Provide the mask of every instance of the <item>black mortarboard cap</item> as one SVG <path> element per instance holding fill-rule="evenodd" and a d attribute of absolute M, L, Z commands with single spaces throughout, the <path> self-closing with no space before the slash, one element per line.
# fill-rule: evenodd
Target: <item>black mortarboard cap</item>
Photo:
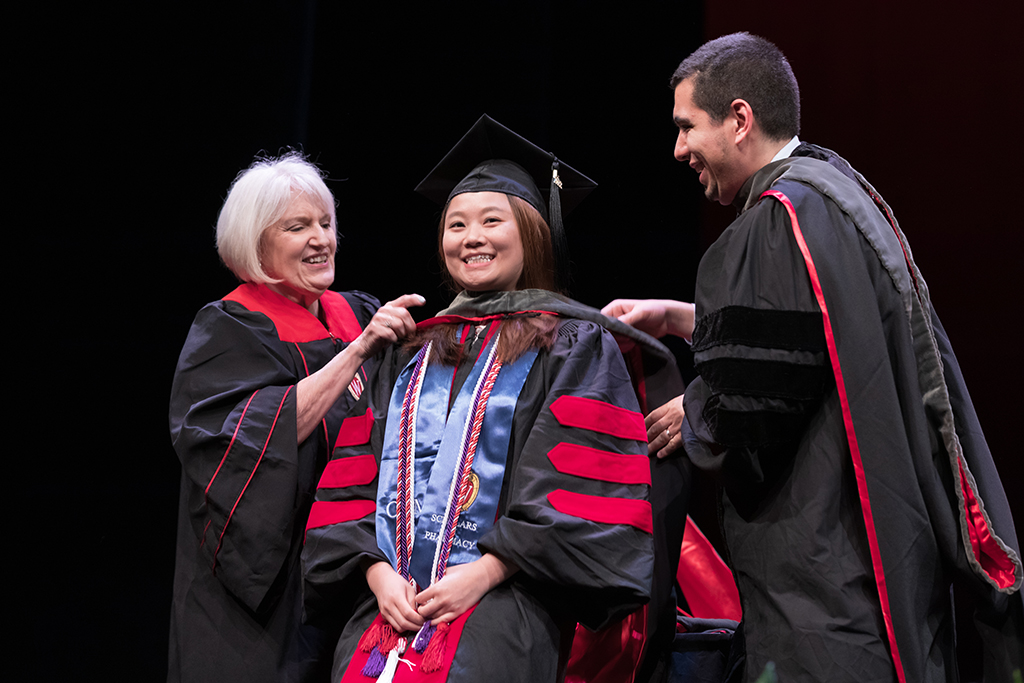
<path fill-rule="evenodd" d="M 454 196 L 460 193 L 494 191 L 520 197 L 538 210 L 551 229 L 557 279 L 564 278 L 568 270 L 568 260 L 561 215 L 570 213 L 596 185 L 594 181 L 484 114 L 414 190 L 438 204 L 445 205 Z M 566 283 L 558 282 L 563 289 Z"/>

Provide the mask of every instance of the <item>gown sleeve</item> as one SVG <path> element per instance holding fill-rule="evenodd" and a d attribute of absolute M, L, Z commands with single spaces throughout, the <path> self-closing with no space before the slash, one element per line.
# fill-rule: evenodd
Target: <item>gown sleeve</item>
<path fill-rule="evenodd" d="M 493 529 L 480 540 L 480 548 L 514 562 L 544 600 L 563 605 L 578 621 L 595 630 L 637 609 L 649 599 L 653 564 L 652 520 L 649 499 L 650 469 L 646 449 L 646 430 L 622 356 L 611 334 L 591 322 L 572 320 L 562 323 L 552 350 L 540 354 L 520 397 L 514 419 L 507 488 L 503 493 L 502 512 Z"/>
<path fill-rule="evenodd" d="M 409 357 L 396 347 L 390 347 L 379 355 L 374 374 L 368 379 L 369 406 L 362 415 L 354 415 L 345 419 L 326 468 L 317 486 L 314 503 L 307 525 L 302 553 L 304 618 L 309 623 L 324 623 L 344 618 L 369 590 L 365 580 L 365 568 L 376 561 L 388 561 L 377 545 L 374 517 L 378 484 L 379 463 L 391 390 L 397 375 Z"/>
<path fill-rule="evenodd" d="M 706 254 L 698 277 L 697 318 L 693 338 L 694 364 L 700 376 L 688 386 L 683 402 L 689 428 L 684 435 L 688 454 L 697 466 L 721 475 L 732 499 L 756 498 L 757 492 L 772 484 L 787 465 L 793 442 L 798 439 L 831 383 L 821 313 L 816 304 L 804 261 L 792 236 L 786 209 L 777 201 L 764 201 L 748 210 Z"/>
<path fill-rule="evenodd" d="M 298 349 L 281 342 L 270 319 L 232 302 L 217 302 L 204 307 L 197 316 L 180 357 L 173 384 L 170 405 L 171 435 L 186 478 L 191 484 L 187 511 L 193 532 L 209 568 L 232 594 L 254 612 L 260 609 L 283 566 L 292 543 L 297 515 L 305 504 L 300 480 L 313 477 L 318 441 L 324 441 L 323 430 L 318 430 L 301 445 L 297 445 L 295 387 L 302 362 Z"/>

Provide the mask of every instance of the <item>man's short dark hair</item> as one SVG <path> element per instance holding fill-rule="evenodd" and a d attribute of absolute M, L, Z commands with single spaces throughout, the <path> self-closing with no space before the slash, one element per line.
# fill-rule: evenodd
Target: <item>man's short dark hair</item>
<path fill-rule="evenodd" d="M 741 98 L 750 104 L 759 127 L 768 138 L 775 140 L 789 139 L 799 133 L 800 119 L 799 88 L 789 63 L 777 47 L 765 39 L 742 32 L 727 35 L 707 42 L 681 63 L 670 80 L 670 86 L 674 89 L 684 80 L 693 77 L 693 101 L 696 106 L 705 111 L 715 123 L 720 123 L 728 114 L 732 101 Z"/>

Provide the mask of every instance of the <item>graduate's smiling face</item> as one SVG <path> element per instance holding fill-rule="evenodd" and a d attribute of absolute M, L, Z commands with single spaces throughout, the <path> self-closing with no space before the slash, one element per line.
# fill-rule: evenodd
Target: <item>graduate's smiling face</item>
<path fill-rule="evenodd" d="M 278 293 L 312 311 L 320 296 L 330 287 L 334 280 L 334 263 L 337 244 L 336 233 L 329 210 L 305 193 L 296 193 L 293 197 L 282 217 L 264 231 L 261 241 L 261 258 L 264 269 L 271 278 L 282 280 L 278 283 L 268 283 L 268 287 Z"/>
<path fill-rule="evenodd" d="M 719 123 L 715 123 L 707 113 L 693 103 L 693 77 L 681 81 L 675 89 L 675 102 L 673 112 L 673 119 L 679 131 L 673 155 L 677 160 L 686 163 L 698 173 L 699 182 L 704 186 L 707 199 L 730 205 L 747 178 L 739 171 L 730 137 L 731 119 L 727 117 Z"/>
<path fill-rule="evenodd" d="M 469 291 L 514 291 L 523 269 L 524 253 L 518 227 L 507 196 L 497 192 L 467 192 L 455 196 L 449 203 L 445 218 L 442 245 L 447 270 L 455 282 L 462 288 Z"/>

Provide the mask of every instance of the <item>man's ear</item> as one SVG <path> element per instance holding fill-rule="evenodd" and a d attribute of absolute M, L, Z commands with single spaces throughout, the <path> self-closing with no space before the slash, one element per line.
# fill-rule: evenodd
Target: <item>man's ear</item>
<path fill-rule="evenodd" d="M 730 118 L 733 126 L 734 140 L 735 144 L 739 144 L 749 136 L 754 126 L 754 115 L 751 107 L 747 101 L 742 99 L 735 99 L 730 106 Z"/>

